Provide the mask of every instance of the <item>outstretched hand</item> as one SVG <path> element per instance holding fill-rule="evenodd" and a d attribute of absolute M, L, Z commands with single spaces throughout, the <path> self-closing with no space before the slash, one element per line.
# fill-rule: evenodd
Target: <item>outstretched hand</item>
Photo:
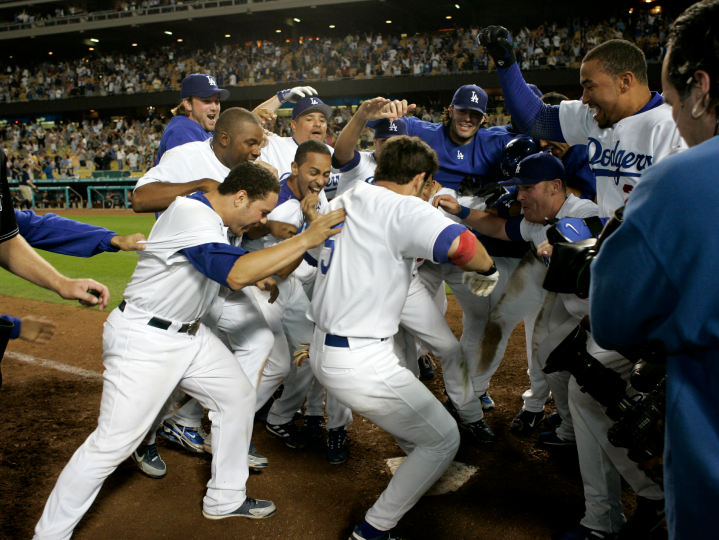
<path fill-rule="evenodd" d="M 510 34 L 507 29 L 501 26 L 489 26 L 480 32 L 477 39 L 479 44 L 485 47 L 487 51 L 493 59 L 498 68 L 508 68 L 517 61 L 514 52 Z"/>
<path fill-rule="evenodd" d="M 145 243 L 140 243 L 146 241 L 146 237 L 141 233 L 130 234 L 132 235 L 120 236 L 115 236 L 112 238 L 110 243 L 112 247 L 124 251 L 141 251 L 146 249 Z"/>
<path fill-rule="evenodd" d="M 440 208 L 450 214 L 455 215 L 459 214 L 461 210 L 461 206 L 457 200 L 450 195 L 444 194 L 435 197 L 432 203 L 435 208 Z"/>
<path fill-rule="evenodd" d="M 346 216 L 346 212 L 343 208 L 339 208 L 315 219 L 305 231 L 300 236 L 304 238 L 308 243 L 308 249 L 316 247 L 323 243 L 329 238 L 341 232 L 341 227 L 336 226 L 343 222 Z"/>

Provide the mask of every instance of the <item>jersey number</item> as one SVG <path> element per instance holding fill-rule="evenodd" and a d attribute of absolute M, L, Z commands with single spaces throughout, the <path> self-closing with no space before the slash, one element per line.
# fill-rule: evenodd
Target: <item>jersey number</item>
<path fill-rule="evenodd" d="M 324 256 L 320 261 L 320 270 L 323 275 L 325 275 L 329 269 L 333 256 L 335 245 L 335 240 L 331 238 L 326 240 L 323 246 L 326 248 L 329 248 L 329 255 L 325 261 Z M 341 228 L 344 223 L 340 223 L 333 228 Z"/>

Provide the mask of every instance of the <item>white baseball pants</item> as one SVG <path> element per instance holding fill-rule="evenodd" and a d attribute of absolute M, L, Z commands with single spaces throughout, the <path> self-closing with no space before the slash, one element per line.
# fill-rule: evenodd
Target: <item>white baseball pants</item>
<path fill-rule="evenodd" d="M 317 378 L 337 400 L 393 435 L 408 457 L 397 470 L 386 489 L 367 513 L 365 518 L 369 524 L 380 530 L 391 530 L 402 517 L 442 475 L 450 465 L 459 447 L 460 439 L 456 422 L 426 387 L 408 370 L 400 366 L 398 358 L 394 355 L 392 340 L 347 338 L 348 347 L 334 347 L 325 344 L 326 334 L 316 327 L 310 352 L 310 363 Z"/>
<path fill-rule="evenodd" d="M 180 323 L 174 323 L 169 331 L 147 326 L 151 315 L 127 304 L 124 313 L 115 308 L 105 323 L 103 337 L 104 382 L 98 427 L 75 453 L 61 474 L 35 529 L 35 540 L 69 539 L 75 527 L 94 501 L 105 479 L 136 449 L 177 386 L 210 410 L 213 443 L 212 474 L 203 503 L 206 513 L 221 514 L 233 511 L 244 502 L 248 469 L 248 455 L 255 398 L 254 389 L 234 357 L 219 340 L 202 324 L 195 336 L 177 332 Z"/>
<path fill-rule="evenodd" d="M 664 499 L 664 493 L 658 485 L 647 477 L 645 473 L 639 469 L 637 464 L 627 457 L 627 449 L 615 447 L 607 440 L 607 433 L 613 422 L 605 413 L 605 408 L 589 394 L 582 392 L 573 376 L 569 384 L 569 405 L 574 425 L 581 474 L 584 486 L 585 500 L 585 515 L 580 524 L 586 527 L 607 532 L 617 532 L 625 521 L 621 500 L 621 485 L 620 476 L 624 478 L 637 495 L 654 500 Z M 587 351 L 605 366 L 618 372 L 625 381 L 629 381 L 632 363 L 616 352 L 603 349 L 590 337 L 587 346 Z M 636 391 L 628 386 L 629 396 Z"/>

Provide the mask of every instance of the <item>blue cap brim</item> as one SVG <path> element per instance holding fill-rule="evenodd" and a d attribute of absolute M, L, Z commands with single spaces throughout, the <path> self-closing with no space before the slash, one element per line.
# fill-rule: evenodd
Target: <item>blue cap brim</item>
<path fill-rule="evenodd" d="M 296 116 L 293 114 L 291 119 L 296 119 L 303 115 L 313 111 L 318 111 L 322 112 L 325 116 L 327 121 L 332 117 L 333 111 L 331 107 L 323 103 L 321 104 L 313 105 L 304 110 L 302 113 Z"/>
<path fill-rule="evenodd" d="M 528 185 L 537 184 L 547 180 L 542 179 L 522 178 L 518 177 L 514 177 L 503 181 L 497 182 L 501 185 Z"/>
<path fill-rule="evenodd" d="M 193 97 L 206 98 L 211 97 L 217 94 L 219 94 L 220 101 L 223 101 L 229 98 L 230 94 L 229 90 L 217 88 L 217 91 L 211 90 L 207 92 L 197 93 L 192 94 Z M 182 99 L 186 99 L 184 96 Z"/>

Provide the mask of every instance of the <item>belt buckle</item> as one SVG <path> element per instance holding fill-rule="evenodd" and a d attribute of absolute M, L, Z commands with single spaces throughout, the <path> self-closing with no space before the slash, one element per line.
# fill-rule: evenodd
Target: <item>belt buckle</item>
<path fill-rule="evenodd" d="M 187 334 L 191 336 L 192 336 L 196 335 L 199 329 L 201 322 L 198 320 L 188 326 Z"/>

